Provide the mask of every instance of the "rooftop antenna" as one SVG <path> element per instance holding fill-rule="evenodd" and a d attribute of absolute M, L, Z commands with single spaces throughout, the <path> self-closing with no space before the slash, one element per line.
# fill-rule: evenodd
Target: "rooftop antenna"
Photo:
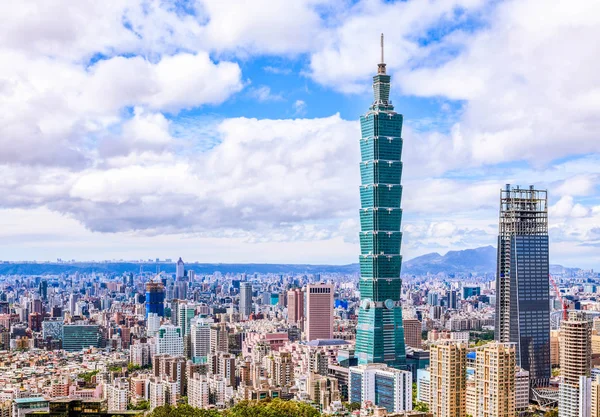
<path fill-rule="evenodd" d="M 384 35 L 385 34 L 381 33 L 380 48 L 381 46 L 381 61 L 378 65 L 378 74 L 381 74 L 385 75 L 386 73 L 386 65 L 384 62 Z"/>

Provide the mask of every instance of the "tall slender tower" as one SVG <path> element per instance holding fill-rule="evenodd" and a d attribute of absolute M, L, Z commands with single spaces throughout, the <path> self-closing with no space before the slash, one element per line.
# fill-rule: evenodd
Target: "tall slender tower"
<path fill-rule="evenodd" d="M 251 282 L 241 282 L 240 285 L 240 293 L 239 312 L 243 319 L 248 319 L 253 310 L 252 295 L 253 290 Z"/>
<path fill-rule="evenodd" d="M 401 264 L 401 201 L 402 187 L 400 183 L 402 170 L 401 154 L 403 141 L 401 135 L 403 116 L 395 112 L 389 97 L 391 77 L 386 74 L 386 65 L 383 61 L 383 33 L 381 39 L 381 62 L 378 66 L 378 73 L 373 78 L 374 101 L 367 113 L 360 118 L 362 137 L 360 143 L 362 160 L 360 164 L 361 178 L 360 195 L 361 199 L 360 220 L 361 225 L 360 240 L 361 251 L 360 260 L 361 276 L 359 286 L 361 297 L 357 330 L 356 350 L 359 364 L 384 363 L 392 367 L 402 367 L 405 363 L 405 346 L 400 297 L 402 282 L 400 278 Z"/>
<path fill-rule="evenodd" d="M 529 372 L 532 388 L 547 386 L 551 375 L 550 356 L 550 313 L 547 190 L 537 190 L 532 186 L 526 189 L 508 185 L 501 191 L 498 248 L 498 265 L 496 283 L 496 310 L 495 337 L 497 341 L 506 343 L 511 342 L 516 343 L 516 360 L 518 365 Z"/>

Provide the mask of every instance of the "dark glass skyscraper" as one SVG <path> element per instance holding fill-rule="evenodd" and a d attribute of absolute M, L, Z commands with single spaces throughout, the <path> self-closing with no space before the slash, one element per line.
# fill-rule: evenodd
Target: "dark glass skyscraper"
<path fill-rule="evenodd" d="M 532 387 L 542 387 L 548 385 L 551 374 L 550 355 L 550 323 L 549 264 L 547 197 L 546 190 L 535 190 L 532 185 L 528 189 L 512 188 L 507 184 L 500 196 L 500 209 L 496 290 L 496 311 L 495 338 L 501 342 L 513 342 L 517 344 L 517 364 L 529 372 Z"/>
<path fill-rule="evenodd" d="M 401 160 L 402 144 L 401 132 L 403 116 L 395 112 L 389 97 L 391 77 L 386 74 L 386 65 L 383 58 L 383 34 L 381 40 L 381 62 L 378 66 L 378 73 L 373 78 L 374 101 L 367 113 L 360 118 L 362 138 L 360 142 L 361 156 L 360 170 L 361 174 L 360 195 L 361 199 L 360 220 L 361 224 L 360 241 L 361 252 L 360 259 L 361 276 L 359 285 L 361 297 L 357 330 L 356 352 L 359 364 L 376 363 L 385 363 L 393 367 L 402 367 L 405 363 L 405 346 L 400 298 L 402 282 L 400 278 L 401 264 L 401 200 L 402 188 L 401 183 L 402 164 Z"/>

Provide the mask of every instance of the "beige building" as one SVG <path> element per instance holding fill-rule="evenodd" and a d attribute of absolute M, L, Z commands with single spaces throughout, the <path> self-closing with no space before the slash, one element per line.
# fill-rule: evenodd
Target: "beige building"
<path fill-rule="evenodd" d="M 551 330 L 550 335 L 550 350 L 551 366 L 559 366 L 560 362 L 560 330 Z"/>
<path fill-rule="evenodd" d="M 321 284 L 310 284 L 306 286 L 306 340 L 309 341 L 317 339 L 333 339 L 333 308 L 334 290 L 333 285 L 320 283 Z"/>
<path fill-rule="evenodd" d="M 477 351 L 476 359 L 475 378 L 476 400 L 474 417 L 513 417 L 516 411 L 515 402 L 516 398 L 515 389 L 516 355 L 516 346 L 512 343 L 489 343 Z"/>
<path fill-rule="evenodd" d="M 430 380 L 431 397 L 430 410 L 435 417 L 465 417 L 466 413 L 466 352 L 467 346 L 461 343 L 449 341 L 441 341 L 432 345 L 430 349 Z"/>
<path fill-rule="evenodd" d="M 590 376 L 591 366 L 591 342 L 592 322 L 583 311 L 570 311 L 567 320 L 563 320 L 561 324 L 560 360 L 561 380 L 559 387 L 559 417 L 578 417 L 582 415 L 581 403 L 589 402 L 591 386 Z"/>
<path fill-rule="evenodd" d="M 338 386 L 338 379 L 331 377 L 323 376 L 310 372 L 308 380 L 308 393 L 311 400 L 320 405 L 321 409 L 324 410 L 328 409 L 332 402 L 340 400 L 340 394 Z"/>
<path fill-rule="evenodd" d="M 594 354 L 600 354 L 600 335 L 593 335 L 591 336 L 592 352 Z"/>
<path fill-rule="evenodd" d="M 412 319 L 407 319 L 403 320 L 404 334 L 406 347 L 407 346 L 420 349 L 422 346 L 421 335 L 422 337 L 422 328 L 421 323 L 418 319 L 414 318 Z"/>

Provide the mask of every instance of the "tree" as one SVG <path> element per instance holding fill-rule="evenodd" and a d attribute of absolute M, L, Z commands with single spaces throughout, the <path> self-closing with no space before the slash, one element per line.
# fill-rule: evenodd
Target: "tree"
<path fill-rule="evenodd" d="M 558 417 L 558 409 L 556 408 L 554 408 L 549 410 L 544 413 L 544 417 Z"/>
<path fill-rule="evenodd" d="M 128 404 L 128 409 L 131 410 L 147 410 L 150 408 L 150 404 L 149 401 L 145 400 L 141 400 L 134 404 Z"/>
<path fill-rule="evenodd" d="M 418 402 L 414 402 L 413 408 L 415 411 L 424 412 L 426 413 L 429 412 L 429 407 L 427 403 L 416 401 Z"/>
<path fill-rule="evenodd" d="M 349 403 L 345 403 L 344 405 L 347 410 L 347 411 L 351 412 L 355 411 L 360 410 L 361 406 L 361 404 L 357 402 L 347 402 Z"/>

